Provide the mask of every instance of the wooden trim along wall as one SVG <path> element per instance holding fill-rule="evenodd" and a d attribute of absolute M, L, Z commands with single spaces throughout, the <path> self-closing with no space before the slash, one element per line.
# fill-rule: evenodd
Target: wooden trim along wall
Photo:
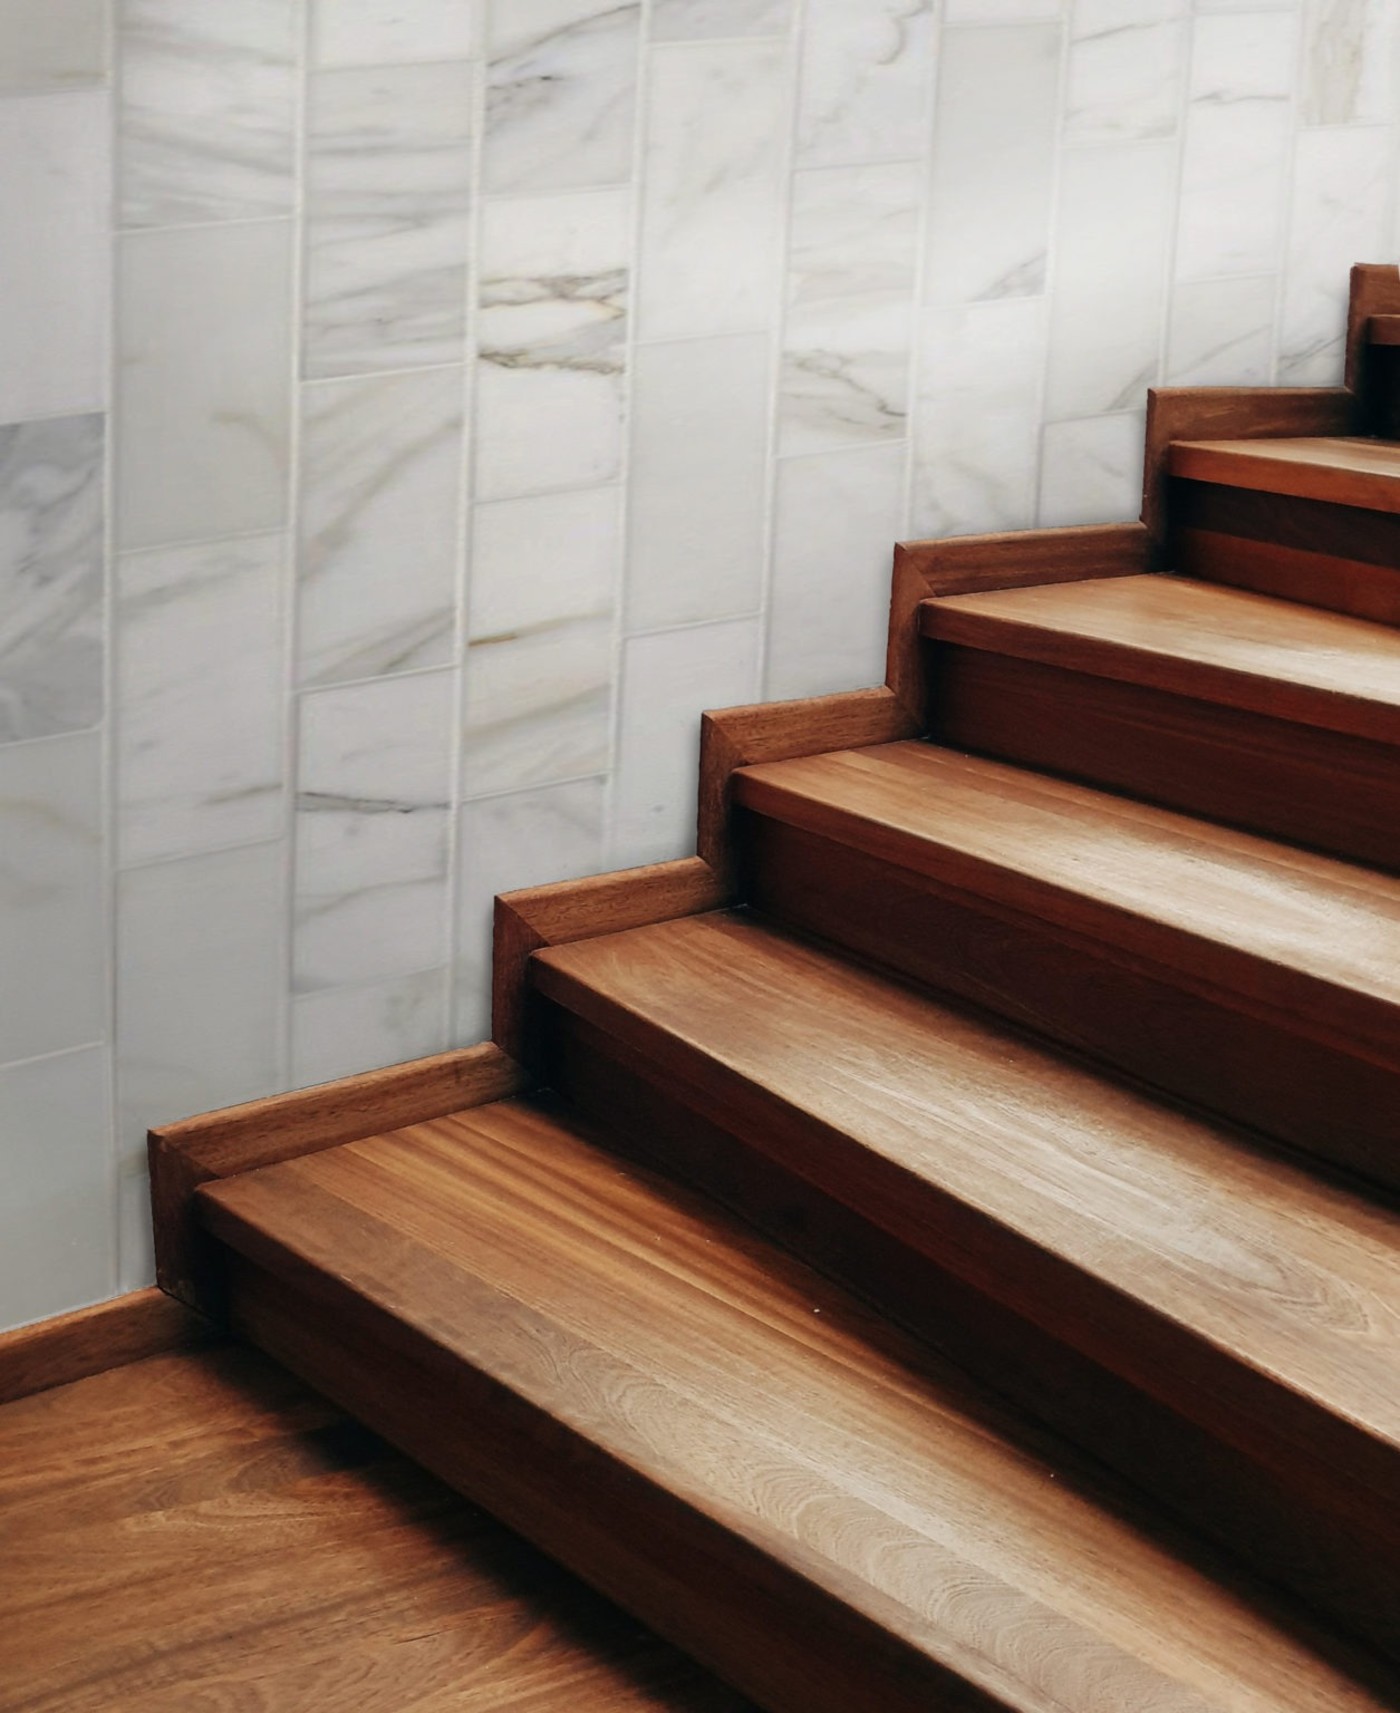
<path fill-rule="evenodd" d="M 157 1355 L 196 1347 L 218 1336 L 212 1322 L 156 1288 L 151 1288 L 0 1334 L 0 1405 Z"/>

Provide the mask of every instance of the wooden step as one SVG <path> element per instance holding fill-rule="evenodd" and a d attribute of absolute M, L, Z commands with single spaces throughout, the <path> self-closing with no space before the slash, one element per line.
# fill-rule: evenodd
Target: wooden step
<path fill-rule="evenodd" d="M 1170 567 L 1184 574 L 1394 625 L 1400 618 L 1400 443 L 1350 437 L 1178 442 L 1170 447 L 1167 503 Z"/>
<path fill-rule="evenodd" d="M 921 608 L 921 632 L 933 642 L 931 727 L 940 742 L 1113 787 L 1177 808 L 1389 868 L 1400 867 L 1400 632 L 1364 621 L 1182 577 L 1144 576 L 975 594 L 928 601 Z"/>
<path fill-rule="evenodd" d="M 746 834 L 749 895 L 760 909 L 914 979 L 954 993 L 1208 1108 L 1385 1183 L 1400 1186 L 1400 880 L 992 761 L 912 742 L 747 768 L 734 776 L 735 801 L 752 817 Z"/>
<path fill-rule="evenodd" d="M 510 1101 L 273 1167 L 200 1190 L 205 1220 L 245 1261 L 233 1271 L 235 1313 L 318 1384 L 777 1713 L 922 1712 L 941 1706 L 1071 1713 L 1318 1713 L 1385 1706 L 1390 1694 L 1323 1660 L 1305 1623 L 1171 1535 L 1121 1491 L 871 1316 L 843 1292 L 734 1224 L 714 1206 L 620 1163 L 547 1105 Z"/>
<path fill-rule="evenodd" d="M 542 994 L 569 1014 L 555 1029 L 577 1039 L 550 1064 L 557 1086 L 614 1124 L 630 1109 L 633 1144 L 660 1137 L 652 1153 L 712 1182 L 724 1132 L 761 1162 L 718 1186 L 751 1217 L 766 1204 L 768 1229 L 843 1271 L 850 1282 L 1003 1388 L 1068 1431 L 1139 1481 L 1158 1484 L 1163 1447 L 1185 1435 L 1191 1452 L 1166 1482 L 1168 1498 L 1247 1551 L 1267 1540 L 1266 1564 L 1354 1615 L 1360 1601 L 1400 1652 L 1400 1218 L 1265 1151 L 1242 1135 L 1133 1093 L 1007 1029 L 919 994 L 751 919 L 722 914 L 679 921 L 537 954 L 534 977 Z M 822 1218 L 803 1198 L 800 1218 L 789 1213 L 797 1182 L 851 1214 L 865 1229 L 806 1242 Z M 626 1076 L 693 1112 L 712 1133 L 687 1145 L 657 1105 L 621 1095 Z M 894 1302 L 885 1298 L 888 1278 L 904 1281 Z M 1367 1565 L 1358 1588 L 1348 1570 Z"/>

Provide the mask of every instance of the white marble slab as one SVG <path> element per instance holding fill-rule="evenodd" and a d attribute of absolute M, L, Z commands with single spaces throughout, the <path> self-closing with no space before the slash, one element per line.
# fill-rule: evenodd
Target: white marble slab
<path fill-rule="evenodd" d="M 913 423 L 914 473 L 910 527 L 915 535 L 926 538 L 1027 528 L 1034 522 L 1039 462 L 1043 379 L 1048 347 L 1048 307 L 1044 299 L 1008 298 L 956 308 L 926 310 L 922 318 L 918 394 Z"/>
<path fill-rule="evenodd" d="M 119 0 L 117 21 L 121 69 L 118 115 L 120 220 L 128 228 L 267 217 L 289 212 L 293 201 L 297 78 L 301 20 L 298 0 L 239 0 L 233 5 L 191 5 L 188 0 Z"/>
<path fill-rule="evenodd" d="M 9 97 L 0 102 L 0 385 L 0 423 L 90 412 L 107 404 L 107 321 L 111 264 L 108 219 L 111 165 L 110 100 L 104 91 Z"/>
<path fill-rule="evenodd" d="M 458 849 L 458 902 L 455 954 L 455 1013 L 451 1039 L 465 1045 L 490 1037 L 493 899 L 501 892 L 594 874 L 603 871 L 607 781 L 598 777 L 468 802 L 461 810 Z"/>
<path fill-rule="evenodd" d="M 303 1087 L 438 1053 L 448 1048 L 448 970 L 443 966 L 372 985 L 330 989 L 298 996 L 291 1007 L 292 1086 Z"/>
<path fill-rule="evenodd" d="M 797 158 L 799 166 L 819 166 L 915 158 L 925 152 L 931 103 L 935 8 L 932 0 L 808 0 L 803 20 Z"/>
<path fill-rule="evenodd" d="M 1293 97 L 1297 52 L 1297 19 L 1288 13 L 1205 16 L 1194 24 L 1190 102 L 1187 116 L 1177 226 L 1176 275 L 1182 279 L 1206 279 L 1228 274 L 1269 272 L 1280 266 L 1293 135 Z"/>
<path fill-rule="evenodd" d="M 1173 290 L 1165 384 L 1172 386 L 1254 386 L 1270 384 L 1272 376 L 1275 316 L 1278 281 L 1274 274 L 1181 283 Z"/>
<path fill-rule="evenodd" d="M 791 25 L 795 0 L 651 0 L 649 34 L 656 41 L 778 35 L 786 34 Z"/>
<path fill-rule="evenodd" d="M 1189 0 L 1073 0 L 1064 135 L 1071 144 L 1106 143 L 1172 135 L 1178 126 L 1182 83 L 1187 60 Z"/>
<path fill-rule="evenodd" d="M 286 1087 L 285 1036 L 286 851 L 280 843 L 205 854 L 129 870 L 119 878 L 117 899 L 117 1004 L 116 1017 L 119 1165 L 123 1186 L 122 1279 L 138 1283 L 149 1264 L 149 1220 L 141 1204 L 147 1128 L 229 1104 L 264 1096 Z"/>
<path fill-rule="evenodd" d="M 616 479 L 621 469 L 632 203 L 622 187 L 549 196 L 493 198 L 483 209 L 475 441 L 476 495 L 482 499 L 500 499 L 564 487 L 597 485 Z"/>
<path fill-rule="evenodd" d="M 1047 425 L 1044 432 L 1038 524 L 1042 527 L 1070 526 L 1135 521 L 1141 505 L 1145 413 L 1136 411 Z"/>
<path fill-rule="evenodd" d="M 646 156 L 638 294 L 639 333 L 647 340 L 763 329 L 774 319 L 781 254 L 781 230 L 793 78 L 790 52 L 784 43 L 759 40 L 661 46 L 652 50 L 646 121 Z"/>
<path fill-rule="evenodd" d="M 609 765 L 616 621 L 622 546 L 620 490 L 606 487 L 477 505 L 472 536 L 462 761 L 462 794 L 468 798 L 606 772 Z"/>
<path fill-rule="evenodd" d="M 303 371 L 312 378 L 463 361 L 464 351 L 472 166 L 472 66 L 464 60 L 431 64 L 318 71 L 309 78 L 306 183 L 307 237 Z"/>
<path fill-rule="evenodd" d="M 634 388 L 626 614 L 626 627 L 633 632 L 758 611 L 761 602 L 765 556 L 765 506 L 771 346 L 765 334 L 645 346 L 637 352 Z"/>
<path fill-rule="evenodd" d="M 623 663 L 620 741 L 610 833 L 609 866 L 627 866 L 677 858 L 695 852 L 700 716 L 706 710 L 751 703 L 758 698 L 761 667 L 761 629 L 759 619 L 750 618 L 631 638 L 626 644 Z"/>
<path fill-rule="evenodd" d="M 445 671 L 404 676 L 306 694 L 301 699 L 293 948 L 294 988 L 299 992 L 373 982 L 445 963 L 451 744 L 455 674 Z"/>
<path fill-rule="evenodd" d="M 102 901 L 102 843 L 101 742 L 98 734 L 89 733 L 0 746 L 0 967 L 5 985 L 0 995 L 0 1062 L 45 1054 L 99 1040 L 106 1032 L 106 953 Z"/>
<path fill-rule="evenodd" d="M 490 7 L 483 184 L 488 192 L 546 191 L 623 182 L 631 171 L 641 5 L 618 0 L 513 0 Z"/>
<path fill-rule="evenodd" d="M 955 304 L 1009 296 L 1037 296 L 1045 285 L 1058 130 L 1061 33 L 1058 27 L 1027 25 L 1019 27 L 945 29 L 941 41 L 927 220 L 927 287 L 931 302 Z"/>
<path fill-rule="evenodd" d="M 98 83 L 107 76 L 107 0 L 5 0 L 0 7 L 0 92 L 70 90 Z"/>
<path fill-rule="evenodd" d="M 285 220 L 126 234 L 119 247 L 119 372 L 116 417 L 116 528 L 119 547 L 138 548 L 278 528 L 286 522 L 291 378 L 291 225 Z"/>
<path fill-rule="evenodd" d="M 1303 82 L 1300 114 L 1305 125 L 1342 125 L 1394 122 L 1400 85 L 1400 11 L 1393 0 L 1310 0 L 1304 10 Z"/>
<path fill-rule="evenodd" d="M 1337 385 L 1342 381 L 1348 273 L 1351 260 L 1385 258 L 1395 174 L 1393 128 L 1340 126 L 1301 130 L 1295 146 L 1291 213 L 1277 380 L 1282 385 Z"/>
<path fill-rule="evenodd" d="M 785 456 L 900 438 L 906 433 L 923 171 L 916 162 L 885 165 L 818 169 L 794 175 L 787 273 L 787 301 L 779 407 L 779 450 Z"/>
<path fill-rule="evenodd" d="M 97 723 L 103 710 L 103 470 L 104 419 L 97 414 L 0 427 L 0 743 L 82 729 Z"/>
<path fill-rule="evenodd" d="M 978 25 L 1011 24 L 1046 21 L 1060 18 L 1068 8 L 1070 0 L 945 0 L 944 22 L 950 25 Z"/>
<path fill-rule="evenodd" d="M 460 518 L 465 458 L 463 439 L 464 370 L 454 367 L 306 384 L 301 389 L 302 427 L 298 574 L 298 677 L 303 686 L 346 681 L 447 663 L 453 652 Z"/>
<path fill-rule="evenodd" d="M 1164 281 L 1176 192 L 1176 150 L 1170 142 L 1150 142 L 1109 149 L 1066 150 L 1060 184 L 1045 412 L 1048 420 L 1101 414 L 1141 406 L 1146 388 L 1156 383 L 1160 360 Z"/>
<path fill-rule="evenodd" d="M 883 683 L 893 544 L 905 534 L 906 446 L 891 446 L 823 454 L 783 461 L 777 484 L 773 578 L 770 597 L 764 696 L 773 699 L 820 695 Z"/>
<path fill-rule="evenodd" d="M 0 1199 L 0 1331 L 106 1299 L 116 1291 L 114 1192 L 105 1049 L 96 1046 L 20 1065 L 0 1066 L 0 1134 L 5 1138 L 5 1193 Z"/>
<path fill-rule="evenodd" d="M 376 66 L 474 57 L 478 53 L 479 0 L 310 0 L 310 61 L 315 67 Z"/>
<path fill-rule="evenodd" d="M 276 838 L 284 822 L 286 538 L 278 534 L 122 554 L 116 565 L 115 762 L 119 861 L 127 865 Z"/>

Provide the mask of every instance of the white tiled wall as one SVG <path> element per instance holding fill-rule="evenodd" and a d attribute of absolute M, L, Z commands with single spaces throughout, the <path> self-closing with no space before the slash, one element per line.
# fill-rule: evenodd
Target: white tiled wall
<path fill-rule="evenodd" d="M 1394 256 L 1400 0 L 490 0 L 0 0 L 0 1326 L 55 1312 L 149 1278 L 141 1144 L 147 1123 L 482 1037 L 493 892 L 690 849 L 699 709 L 868 684 L 880 677 L 890 544 L 899 536 L 1124 518 L 1136 510 L 1143 388 L 1155 382 L 1334 381 L 1347 264 Z"/>

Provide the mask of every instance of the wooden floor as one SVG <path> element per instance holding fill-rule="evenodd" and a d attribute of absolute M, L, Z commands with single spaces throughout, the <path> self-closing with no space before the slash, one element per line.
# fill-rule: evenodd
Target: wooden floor
<path fill-rule="evenodd" d="M 576 1713 L 743 1713 L 749 1705 L 254 1351 L 230 1347 L 155 1358 L 0 1407 L 0 1709 L 16 1713 L 432 1713 L 566 1708 Z"/>

